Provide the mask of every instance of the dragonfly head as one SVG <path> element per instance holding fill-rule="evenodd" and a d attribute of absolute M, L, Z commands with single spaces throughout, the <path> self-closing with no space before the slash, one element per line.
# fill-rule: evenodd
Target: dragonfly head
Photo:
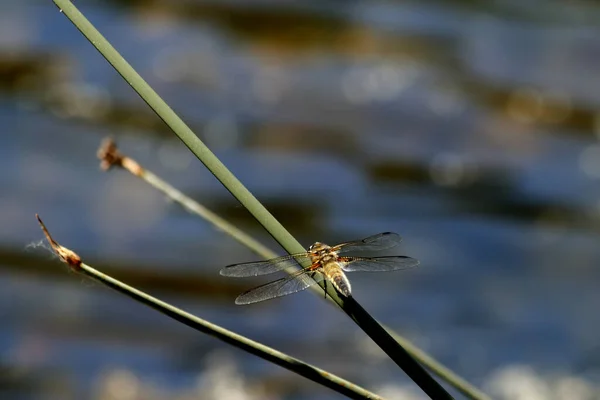
<path fill-rule="evenodd" d="M 318 252 L 329 249 L 331 247 L 321 242 L 317 242 L 315 243 L 309 247 L 309 251 L 316 252 Z"/>

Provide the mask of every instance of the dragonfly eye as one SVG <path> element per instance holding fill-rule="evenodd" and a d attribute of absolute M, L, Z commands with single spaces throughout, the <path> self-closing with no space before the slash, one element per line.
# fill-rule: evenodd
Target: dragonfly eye
<path fill-rule="evenodd" d="M 313 251 L 320 250 L 323 246 L 323 244 L 319 242 L 317 242 L 315 243 L 309 247 L 309 251 Z"/>

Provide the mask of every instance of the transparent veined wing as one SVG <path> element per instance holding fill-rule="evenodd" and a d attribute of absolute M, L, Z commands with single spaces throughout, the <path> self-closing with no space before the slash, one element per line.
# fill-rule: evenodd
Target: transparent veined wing
<path fill-rule="evenodd" d="M 305 253 L 298 254 L 282 256 L 271 260 L 250 262 L 235 264 L 224 267 L 220 271 L 220 275 L 231 277 L 247 277 L 265 275 L 277 272 L 289 268 L 293 268 L 298 269 L 303 267 L 298 263 L 310 263 L 310 257 Z"/>
<path fill-rule="evenodd" d="M 399 270 L 411 268 L 415 267 L 419 265 L 419 261 L 413 258 L 405 256 L 391 256 L 387 257 L 376 257 L 372 258 L 352 257 L 340 257 L 340 261 L 347 263 L 341 268 L 346 272 L 354 272 L 358 271 L 373 272 L 378 272 Z"/>
<path fill-rule="evenodd" d="M 401 242 L 401 238 L 398 234 L 391 232 L 384 232 L 365 238 L 365 239 L 348 242 L 333 246 L 333 250 L 343 253 L 354 251 L 379 251 L 391 248 L 395 246 Z"/>
<path fill-rule="evenodd" d="M 324 279 L 322 274 L 318 272 L 312 272 L 304 270 L 300 270 L 291 275 L 269 283 L 259 286 L 239 295 L 234 302 L 239 305 L 255 303 L 291 294 L 304 290 L 320 281 Z M 313 277 L 309 276 L 310 273 Z"/>

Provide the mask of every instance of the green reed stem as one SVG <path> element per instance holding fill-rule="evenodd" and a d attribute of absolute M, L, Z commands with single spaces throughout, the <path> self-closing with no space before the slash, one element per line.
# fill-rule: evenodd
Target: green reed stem
<path fill-rule="evenodd" d="M 162 301 L 105 274 L 82 262 L 80 256 L 69 249 L 62 246 L 54 240 L 40 218 L 36 215 L 50 245 L 61 261 L 67 264 L 74 272 L 81 273 L 160 312 L 161 313 L 190 327 L 280 366 L 353 399 L 372 399 L 383 400 L 383 398 L 355 384 L 319 368 L 228 330 L 184 311 L 174 306 Z"/>
<path fill-rule="evenodd" d="M 69 0 L 52 0 L 67 17 L 130 85 L 212 173 L 231 193 L 242 204 L 288 253 L 297 253 L 306 251 L 301 245 L 266 209 L 217 158 L 177 115 L 141 77 L 79 11 Z M 352 298 L 342 299 L 331 288 L 328 293 L 333 299 L 371 338 L 416 384 L 432 399 L 448 399 L 452 398 L 402 347 L 398 342 L 394 340 L 384 328 L 380 325 Z"/>
<path fill-rule="evenodd" d="M 250 236 L 199 203 L 186 195 L 152 172 L 142 166 L 130 157 L 120 152 L 112 139 L 106 139 L 98 151 L 98 156 L 102 161 L 102 168 L 106 170 L 113 166 L 121 167 L 146 182 L 189 211 L 202 218 L 230 236 L 264 259 L 275 258 L 278 254 L 264 246 Z M 384 325 L 392 337 L 416 359 L 433 373 L 451 385 L 468 398 L 475 400 L 492 400 L 489 396 L 484 393 L 412 343 L 407 339 L 388 328 Z M 311 286 L 310 290 L 315 289 L 319 295 L 323 295 L 321 287 Z M 327 298 L 330 302 L 335 303 L 328 296 Z"/>
<path fill-rule="evenodd" d="M 344 395 L 354 399 L 381 399 L 383 398 L 353 383 L 310 364 L 240 335 L 195 316 L 145 293 L 100 272 L 83 263 L 81 263 L 81 272 L 105 285 L 130 297 L 156 310 L 165 315 L 186 325 L 245 351 L 282 367 Z"/>

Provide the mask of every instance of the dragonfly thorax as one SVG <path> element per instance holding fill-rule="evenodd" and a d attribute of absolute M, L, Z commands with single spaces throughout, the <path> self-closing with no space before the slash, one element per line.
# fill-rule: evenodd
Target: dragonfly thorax
<path fill-rule="evenodd" d="M 333 251 L 331 246 L 325 244 L 320 242 L 316 242 L 310 247 L 308 253 L 313 265 L 318 265 L 322 266 L 327 263 L 333 261 L 337 258 L 337 253 Z"/>

